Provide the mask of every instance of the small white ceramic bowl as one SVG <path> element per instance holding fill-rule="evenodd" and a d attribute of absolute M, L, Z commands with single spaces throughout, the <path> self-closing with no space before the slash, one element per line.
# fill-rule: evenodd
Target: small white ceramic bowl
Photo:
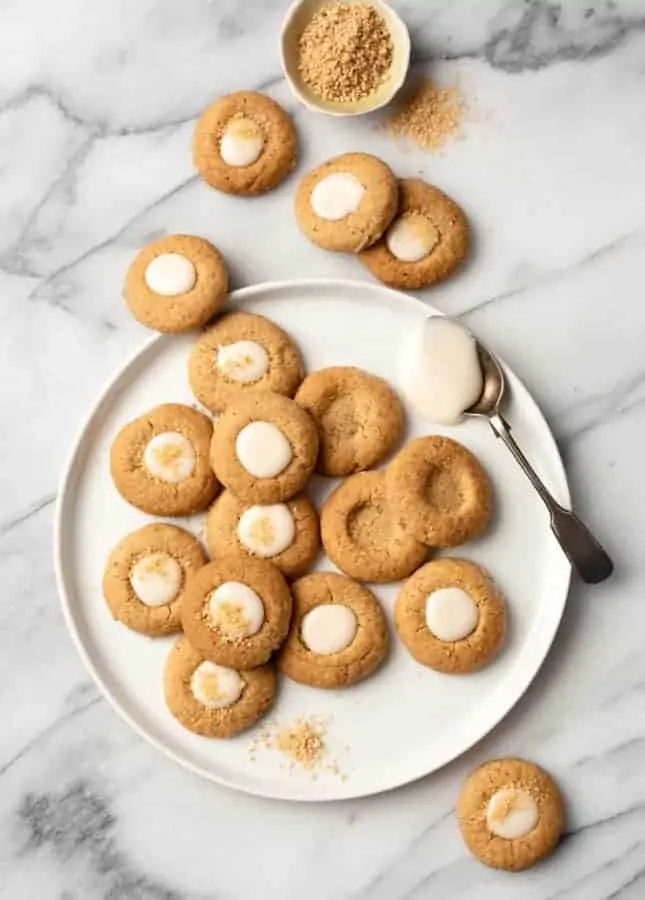
<path fill-rule="evenodd" d="M 305 105 L 313 110 L 337 117 L 356 116 L 377 110 L 389 103 L 404 83 L 410 63 L 410 37 L 407 27 L 398 14 L 383 0 L 337 0 L 345 4 L 358 3 L 369 3 L 381 13 L 388 27 L 393 42 L 393 60 L 388 76 L 375 92 L 357 102 L 345 103 L 326 101 L 316 96 L 302 80 L 298 70 L 298 44 L 301 34 L 315 12 L 322 6 L 331 4 L 335 0 L 296 0 L 286 15 L 281 32 L 281 64 L 286 79 L 294 95 Z"/>

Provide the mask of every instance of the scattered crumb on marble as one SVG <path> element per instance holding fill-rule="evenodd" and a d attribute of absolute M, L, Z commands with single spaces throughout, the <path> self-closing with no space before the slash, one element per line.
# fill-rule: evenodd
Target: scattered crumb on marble
<path fill-rule="evenodd" d="M 439 85 L 428 78 L 424 78 L 403 92 L 385 121 L 385 129 L 390 137 L 407 139 L 423 150 L 434 152 L 441 150 L 449 141 L 457 139 L 462 136 L 462 126 L 466 108 L 465 98 L 458 84 Z"/>

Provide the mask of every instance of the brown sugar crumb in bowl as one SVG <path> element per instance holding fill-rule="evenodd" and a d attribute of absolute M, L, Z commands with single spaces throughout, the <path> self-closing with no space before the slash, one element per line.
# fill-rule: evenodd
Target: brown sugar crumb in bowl
<path fill-rule="evenodd" d="M 455 202 L 438 188 L 419 179 L 404 179 L 399 182 L 399 207 L 397 215 L 382 238 L 372 246 L 360 252 L 360 259 L 373 275 L 387 285 L 406 290 L 415 290 L 427 287 L 447 277 L 465 261 L 470 245 L 470 229 L 465 214 Z"/>
<path fill-rule="evenodd" d="M 345 103 L 356 102 L 374 92 L 387 77 L 393 58 L 393 44 L 386 22 L 378 10 L 370 4 L 331 3 L 320 6 L 304 29 L 298 44 L 298 70 L 301 78 L 314 94 L 324 100 Z"/>

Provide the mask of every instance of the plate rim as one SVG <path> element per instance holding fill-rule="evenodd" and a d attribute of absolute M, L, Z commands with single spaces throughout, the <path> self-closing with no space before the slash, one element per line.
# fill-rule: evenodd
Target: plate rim
<path fill-rule="evenodd" d="M 180 767 L 210 782 L 250 795 L 293 802 L 316 803 L 355 799 L 385 793 L 434 774 L 469 751 L 494 730 L 518 703 L 536 677 L 550 651 L 564 613 L 570 588 L 572 569 L 568 566 L 557 617 L 553 618 L 543 649 L 527 674 L 519 680 L 514 690 L 489 722 L 456 753 L 434 765 L 428 770 L 399 775 L 387 783 L 352 791 L 350 780 L 327 795 L 304 796 L 269 786 L 241 784 L 211 771 L 176 752 L 152 734 L 123 706 L 105 683 L 84 643 L 75 619 L 66 582 L 64 529 L 68 507 L 74 494 L 75 480 L 83 460 L 83 449 L 90 429 L 114 390 L 131 369 L 157 345 L 170 342 L 175 336 L 171 334 L 154 334 L 128 356 L 106 380 L 83 417 L 64 466 L 57 494 L 53 528 L 53 558 L 56 586 L 66 628 L 85 667 L 102 696 L 125 723 L 142 739 Z M 373 293 L 376 299 L 385 294 L 392 300 L 437 315 L 446 314 L 419 297 L 357 279 L 329 278 L 295 278 L 265 281 L 233 290 L 227 297 L 227 305 L 247 300 L 264 293 L 298 289 L 310 290 L 345 291 L 354 289 Z M 539 405 L 522 380 L 502 361 L 503 366 L 522 388 L 546 430 L 546 438 L 550 442 L 561 501 L 571 506 L 571 494 L 565 466 L 553 432 Z"/>

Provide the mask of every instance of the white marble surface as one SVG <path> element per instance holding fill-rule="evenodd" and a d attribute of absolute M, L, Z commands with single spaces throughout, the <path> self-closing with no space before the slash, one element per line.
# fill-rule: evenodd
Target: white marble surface
<path fill-rule="evenodd" d="M 0 266 L 2 434 L 0 549 L 0 896 L 15 900 L 184 900 L 306 897 L 310 900 L 420 900 L 424 898 L 628 900 L 645 897 L 645 572 L 643 568 L 645 399 L 643 269 L 645 254 L 645 10 L 640 2 L 406 0 L 395 4 L 413 27 L 418 60 L 441 78 L 458 77 L 480 114 L 439 158 L 404 149 L 379 134 L 370 122 L 334 122 L 295 108 L 278 71 L 277 30 L 285 5 L 279 0 L 113 0 L 108 4 L 85 0 L 11 0 L 0 5 Z M 447 312 L 466 312 L 468 322 L 517 368 L 542 402 L 565 452 L 578 507 L 607 543 L 617 562 L 617 575 L 605 586 L 572 589 L 565 621 L 548 662 L 523 702 L 482 745 L 433 778 L 383 797 L 328 806 L 294 806 L 244 797 L 194 779 L 156 754 L 115 717 L 89 680 L 64 630 L 51 565 L 51 526 L 58 478 L 78 423 L 104 380 L 146 337 L 119 299 L 123 273 L 136 247 L 165 231 L 193 231 L 215 240 L 230 261 L 236 285 L 303 275 L 368 277 L 352 259 L 318 252 L 298 235 L 291 213 L 294 177 L 272 196 L 252 201 L 225 198 L 197 182 L 188 148 L 196 114 L 217 94 L 242 87 L 264 89 L 293 110 L 303 143 L 301 170 L 341 150 L 367 149 L 383 155 L 401 174 L 424 174 L 461 200 L 475 225 L 476 253 L 463 275 L 426 295 Z M 567 837 L 551 861 L 524 875 L 507 876 L 481 868 L 464 850 L 451 810 L 464 773 L 486 757 L 522 753 L 550 767 L 563 786 L 569 803 Z"/>

